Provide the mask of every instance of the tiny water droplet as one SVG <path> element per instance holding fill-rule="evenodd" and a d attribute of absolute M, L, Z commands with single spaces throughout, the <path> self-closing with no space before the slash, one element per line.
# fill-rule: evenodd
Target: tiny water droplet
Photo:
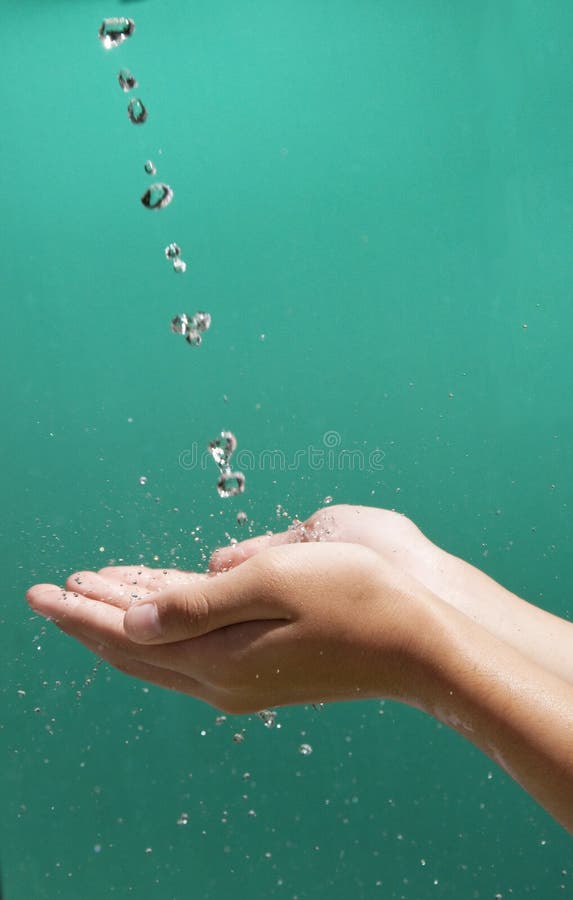
<path fill-rule="evenodd" d="M 118 81 L 121 88 L 125 93 L 137 87 L 138 83 L 134 75 L 130 71 L 129 69 L 124 68 L 119 71 L 118 76 Z"/>
<path fill-rule="evenodd" d="M 103 20 L 99 30 L 98 35 L 105 49 L 112 49 L 120 45 L 125 40 L 133 35 L 135 28 L 135 21 L 126 17 L 111 17 Z"/>
<path fill-rule="evenodd" d="M 244 526 L 247 522 L 248 518 L 247 514 L 243 511 L 239 511 L 236 518 L 237 522 L 240 526 Z"/>
<path fill-rule="evenodd" d="M 238 743 L 243 743 L 245 739 L 243 734 L 239 733 L 235 733 L 233 736 L 233 742 Z"/>
<path fill-rule="evenodd" d="M 299 749 L 299 753 L 304 756 L 308 756 L 312 754 L 313 750 L 312 746 L 310 744 L 304 743 L 300 745 Z"/>
<path fill-rule="evenodd" d="M 245 489 L 245 476 L 240 472 L 230 472 L 230 471 L 221 475 L 217 484 L 217 489 L 220 497 L 224 499 L 241 494 Z"/>
<path fill-rule="evenodd" d="M 149 209 L 162 209 L 169 205 L 173 198 L 173 191 L 167 184 L 161 183 L 155 183 L 148 188 L 141 198 L 142 204 Z"/>
<path fill-rule="evenodd" d="M 151 175 L 155 175 L 157 170 L 154 164 L 151 160 L 147 160 L 144 165 L 144 169 L 147 174 Z"/>
<path fill-rule="evenodd" d="M 185 273 L 187 266 L 185 261 L 179 258 L 173 260 L 173 264 L 172 267 L 174 272 L 179 273 Z"/>
<path fill-rule="evenodd" d="M 148 480 L 147 478 L 147 476 L 143 476 L 143 475 L 139 477 L 139 481 L 140 485 L 144 486 L 146 485 Z"/>
<path fill-rule="evenodd" d="M 128 108 L 128 117 L 133 124 L 143 124 L 147 118 L 147 111 L 141 100 L 134 98 L 129 101 Z"/>

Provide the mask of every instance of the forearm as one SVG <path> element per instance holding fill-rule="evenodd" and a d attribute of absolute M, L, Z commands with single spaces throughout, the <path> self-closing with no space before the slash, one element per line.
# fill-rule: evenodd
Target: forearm
<path fill-rule="evenodd" d="M 439 568 L 441 577 L 439 583 L 428 585 L 441 597 L 475 622 L 534 662 L 573 685 L 573 623 L 543 610 L 513 594 L 484 573 L 467 563 L 449 554 L 444 554 L 440 559 Z"/>
<path fill-rule="evenodd" d="M 573 686 L 524 656 L 442 602 L 438 600 L 430 611 L 430 620 L 421 645 L 422 676 L 420 682 L 423 686 L 414 703 L 464 736 L 492 758 L 566 828 L 573 833 Z"/>

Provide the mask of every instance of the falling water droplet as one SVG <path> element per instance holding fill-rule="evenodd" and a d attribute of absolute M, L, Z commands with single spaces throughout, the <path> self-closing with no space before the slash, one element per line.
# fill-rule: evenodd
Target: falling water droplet
<path fill-rule="evenodd" d="M 133 124 L 143 124 L 147 119 L 147 110 L 139 98 L 134 98 L 129 101 L 128 108 L 128 117 Z"/>
<path fill-rule="evenodd" d="M 173 196 L 173 191 L 167 184 L 161 183 L 155 183 L 148 188 L 141 198 L 142 204 L 149 209 L 162 209 L 171 203 Z"/>
<path fill-rule="evenodd" d="M 312 746 L 310 744 L 304 743 L 300 745 L 299 749 L 299 753 L 304 756 L 308 756 L 312 754 L 313 750 Z"/>
<path fill-rule="evenodd" d="M 173 265 L 172 267 L 174 272 L 179 273 L 185 273 L 187 266 L 186 262 L 179 258 L 178 258 L 173 261 Z"/>
<path fill-rule="evenodd" d="M 171 242 L 165 249 L 165 254 L 166 258 L 170 260 L 177 259 L 180 255 L 181 249 L 177 243 Z"/>
<path fill-rule="evenodd" d="M 146 476 L 143 475 L 139 477 L 139 481 L 140 485 L 145 486 L 147 483 L 147 476 Z"/>
<path fill-rule="evenodd" d="M 120 45 L 125 40 L 133 35 L 135 28 L 135 24 L 134 20 L 124 17 L 111 17 L 103 20 L 99 30 L 98 35 L 105 49 L 112 49 Z"/>
<path fill-rule="evenodd" d="M 243 493 L 245 488 L 245 476 L 239 472 L 231 472 L 229 471 L 222 474 L 217 484 L 217 489 L 220 497 L 225 499 Z"/>
<path fill-rule="evenodd" d="M 211 324 L 211 314 L 204 312 L 197 312 L 193 317 L 193 322 L 194 326 L 198 331 L 203 332 L 209 329 Z"/>
<path fill-rule="evenodd" d="M 237 522 L 240 526 L 242 526 L 246 524 L 248 520 L 248 518 L 247 514 L 243 511 L 239 511 L 236 518 Z"/>
<path fill-rule="evenodd" d="M 171 329 L 174 333 L 178 334 L 185 335 L 188 329 L 189 325 L 189 320 L 186 314 L 182 314 L 174 317 L 171 322 Z"/>
<path fill-rule="evenodd" d="M 138 83 L 134 75 L 127 69 L 123 67 L 118 74 L 118 81 L 121 88 L 125 93 L 137 87 Z"/>
<path fill-rule="evenodd" d="M 202 342 L 202 338 L 198 331 L 193 328 L 189 328 L 185 336 L 186 341 L 192 346 L 199 346 Z"/>
<path fill-rule="evenodd" d="M 151 160 L 147 160 L 144 165 L 144 169 L 147 174 L 151 175 L 155 175 L 157 170 L 154 164 Z"/>
<path fill-rule="evenodd" d="M 231 457 L 237 447 L 237 441 L 235 435 L 229 431 L 222 431 L 219 436 L 210 442 L 208 446 L 208 450 L 211 454 L 215 462 L 219 468 L 225 469 L 229 467 Z"/>

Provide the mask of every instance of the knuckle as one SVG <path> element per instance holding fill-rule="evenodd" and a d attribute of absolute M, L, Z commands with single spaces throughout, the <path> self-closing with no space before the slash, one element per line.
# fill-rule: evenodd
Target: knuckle
<path fill-rule="evenodd" d="M 210 605 L 205 593 L 197 588 L 193 589 L 190 587 L 183 591 L 182 604 L 182 612 L 186 623 L 194 634 L 208 629 L 210 613 Z"/>

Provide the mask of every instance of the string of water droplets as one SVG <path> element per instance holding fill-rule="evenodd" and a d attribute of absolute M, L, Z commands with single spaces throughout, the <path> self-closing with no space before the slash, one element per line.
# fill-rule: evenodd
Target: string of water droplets
<path fill-rule="evenodd" d="M 233 432 L 224 431 L 207 445 L 219 470 L 217 488 L 220 498 L 228 498 L 243 493 L 245 488 L 245 475 L 230 468 L 230 458 L 238 443 Z M 171 329 L 173 333 L 182 335 L 190 346 L 197 347 L 202 344 L 203 334 L 211 327 L 211 314 L 199 311 L 193 314 L 181 313 L 171 318 Z M 128 17 L 112 17 L 103 20 L 98 35 L 105 49 L 110 50 L 118 47 L 135 33 L 135 21 Z M 166 208 L 173 200 L 174 192 L 168 184 L 158 181 L 150 185 L 141 196 L 141 205 L 150 210 L 160 210 Z M 147 108 L 139 97 L 131 96 L 128 102 L 127 111 L 129 120 L 135 125 L 143 125 L 148 119 Z M 166 259 L 171 262 L 173 271 L 178 274 L 185 274 L 188 264 L 182 259 L 180 246 L 172 241 L 164 250 Z M 123 93 L 129 93 L 139 87 L 137 79 L 129 69 L 124 67 L 118 72 L 118 83 Z M 147 175 L 153 176 L 157 174 L 156 166 L 149 158 L 143 167 Z M 236 522 L 243 525 L 247 518 L 245 513 L 239 511 Z"/>

